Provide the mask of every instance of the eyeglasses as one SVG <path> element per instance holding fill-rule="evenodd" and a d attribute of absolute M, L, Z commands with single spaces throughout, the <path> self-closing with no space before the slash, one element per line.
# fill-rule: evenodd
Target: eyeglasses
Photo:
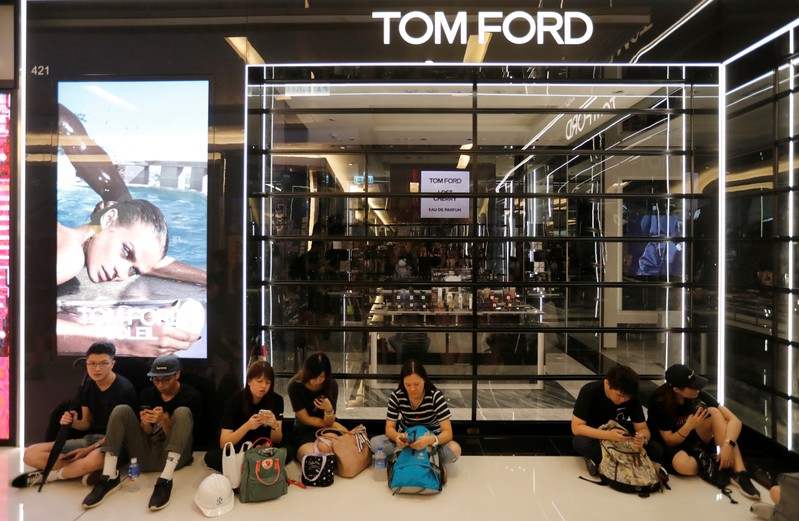
<path fill-rule="evenodd" d="M 166 383 L 170 381 L 174 378 L 175 375 L 168 375 L 170 376 L 166 376 L 160 377 L 156 376 L 150 377 L 150 380 L 154 383 Z"/>
<path fill-rule="evenodd" d="M 86 367 L 94 369 L 92 368 L 98 367 L 105 368 L 111 365 L 112 361 L 101 361 L 99 362 L 86 362 Z"/>

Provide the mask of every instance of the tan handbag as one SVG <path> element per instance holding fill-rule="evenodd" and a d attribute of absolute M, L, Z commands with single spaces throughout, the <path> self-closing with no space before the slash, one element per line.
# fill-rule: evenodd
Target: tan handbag
<path fill-rule="evenodd" d="M 364 425 L 360 425 L 349 431 L 343 429 L 329 428 L 319 429 L 316 433 L 317 439 L 321 441 L 320 448 L 323 452 L 326 445 L 336 457 L 336 474 L 341 477 L 352 478 L 371 465 L 372 457 L 367 433 Z"/>

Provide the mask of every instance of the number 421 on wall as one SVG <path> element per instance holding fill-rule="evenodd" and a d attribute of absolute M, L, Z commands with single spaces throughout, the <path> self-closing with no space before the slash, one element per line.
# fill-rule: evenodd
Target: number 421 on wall
<path fill-rule="evenodd" d="M 34 65 L 31 70 L 31 74 L 37 76 L 49 76 L 49 65 Z"/>

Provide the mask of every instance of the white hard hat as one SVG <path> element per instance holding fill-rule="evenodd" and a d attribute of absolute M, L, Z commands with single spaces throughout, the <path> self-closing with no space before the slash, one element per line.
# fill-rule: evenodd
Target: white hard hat
<path fill-rule="evenodd" d="M 206 517 L 214 517 L 222 515 L 230 511 L 234 508 L 234 496 L 230 480 L 225 476 L 221 474 L 211 474 L 204 479 L 199 486 L 195 495 L 195 503 Z"/>

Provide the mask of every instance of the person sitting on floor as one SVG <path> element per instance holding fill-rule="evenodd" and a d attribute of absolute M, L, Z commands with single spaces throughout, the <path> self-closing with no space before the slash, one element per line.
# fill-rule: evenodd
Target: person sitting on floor
<path fill-rule="evenodd" d="M 383 451 L 392 461 L 396 451 L 410 446 L 416 451 L 429 446 L 438 451 L 441 464 L 448 465 L 457 461 L 461 454 L 461 446 L 453 440 L 453 432 L 450 418 L 451 413 L 442 392 L 432 384 L 423 365 L 416 360 L 410 359 L 402 366 L 398 386 L 391 394 L 388 404 L 386 419 L 385 434 L 373 437 L 370 442 L 372 452 L 377 453 L 379 447 L 383 447 Z M 424 426 L 431 434 L 412 441 L 405 433 L 409 428 L 418 425 Z"/>
<path fill-rule="evenodd" d="M 598 476 L 598 467 L 602 458 L 600 439 L 616 441 L 631 441 L 622 430 L 602 430 L 598 428 L 611 420 L 616 420 L 631 432 L 636 432 L 632 444 L 644 447 L 651 460 L 659 462 L 662 455 L 662 447 L 657 443 L 650 443 L 651 435 L 645 419 L 643 408 L 637 396 L 639 381 L 639 375 L 628 366 L 616 365 L 609 370 L 604 380 L 591 382 L 582 387 L 575 402 L 571 424 L 574 449 L 585 458 L 587 470 L 591 476 Z"/>
<path fill-rule="evenodd" d="M 314 452 L 314 442 L 316 438 L 316 430 L 323 428 L 333 428 L 343 430 L 343 426 L 336 421 L 336 406 L 338 399 L 338 385 L 332 374 L 331 361 L 322 351 L 309 354 L 298 373 L 292 377 L 287 387 L 287 391 L 295 416 L 291 439 L 289 443 L 291 447 L 297 447 L 296 459 L 301 462 L 304 455 Z M 289 454 L 291 460 L 295 455 Z"/>
<path fill-rule="evenodd" d="M 737 441 L 743 423 L 728 409 L 722 405 L 711 395 L 703 390 L 708 381 L 683 364 L 674 364 L 668 368 L 665 374 L 665 383 L 653 392 L 649 405 L 649 422 L 666 446 L 663 463 L 668 470 L 684 476 L 696 476 L 699 472 L 699 462 L 694 454 L 697 447 L 705 448 L 710 454 L 715 455 L 721 469 L 727 469 L 731 474 L 731 481 L 740 488 L 743 494 L 751 499 L 760 499 L 760 494 L 752 483 L 743 461 Z"/>
<path fill-rule="evenodd" d="M 86 371 L 88 377 L 82 386 L 80 393 L 80 403 L 70 405 L 75 409 L 65 411 L 59 421 L 62 426 L 71 425 L 72 429 L 87 433 L 81 438 L 68 440 L 61 450 L 61 454 L 47 477 L 47 482 L 83 477 L 85 481 L 103 466 L 103 457 L 99 449 L 103 445 L 108 421 L 112 411 L 118 404 L 136 405 L 136 390 L 128 379 L 114 372 L 116 349 L 111 342 L 102 341 L 93 343 L 86 352 Z M 24 450 L 23 461 L 37 470 L 20 474 L 11 483 L 12 487 L 23 488 L 40 484 L 44 476 L 43 471 L 54 445 L 53 441 L 31 445 Z M 76 409 L 81 411 L 80 417 Z"/>
<path fill-rule="evenodd" d="M 275 376 L 273 368 L 268 362 L 259 360 L 249 366 L 246 376 L 247 386 L 232 396 L 222 414 L 219 449 L 209 450 L 204 457 L 205 465 L 212 469 L 222 473 L 223 449 L 228 442 L 232 443 L 237 453 L 245 442 L 254 442 L 261 438 L 269 439 L 274 447 L 280 444 L 283 437 L 282 426 L 283 422 L 284 402 L 283 397 L 274 391 Z"/>
<path fill-rule="evenodd" d="M 122 450 L 126 449 L 130 456 L 138 459 L 142 472 L 162 471 L 155 484 L 148 506 L 149 510 L 160 510 L 169 504 L 173 483 L 173 472 L 192 461 L 192 450 L 194 418 L 200 418 L 202 409 L 202 400 L 198 391 L 192 387 L 179 381 L 181 372 L 179 359 L 173 355 L 165 355 L 155 359 L 148 375 L 154 385 L 143 390 L 140 396 L 141 411 L 137 415 L 129 405 L 118 405 L 113 411 L 109 420 L 104 449 L 103 475 L 83 501 L 82 506 L 87 509 L 100 505 L 108 495 L 119 489 L 121 480 L 117 467 L 117 460 Z"/>

